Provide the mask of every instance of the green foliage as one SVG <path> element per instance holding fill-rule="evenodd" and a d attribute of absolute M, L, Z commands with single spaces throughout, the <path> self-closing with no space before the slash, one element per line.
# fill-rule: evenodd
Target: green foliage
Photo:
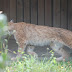
<path fill-rule="evenodd" d="M 7 25 L 7 18 L 4 14 L 0 14 L 0 72 L 2 68 L 3 70 L 6 66 L 7 56 L 7 50 L 3 51 L 3 41 L 2 36 L 6 33 L 3 31 L 3 27 Z M 5 42 L 6 42 L 6 41 L 5 40 Z M 6 46 L 7 48 L 7 45 Z"/>
<path fill-rule="evenodd" d="M 54 57 L 54 53 L 51 51 L 52 54 L 49 60 L 45 57 L 43 60 L 39 60 L 35 58 L 32 56 L 31 56 L 24 54 L 24 56 L 22 56 L 22 60 L 17 59 L 17 61 L 15 61 L 11 62 L 11 65 L 6 67 L 6 72 L 71 72 L 72 70 L 71 65 L 72 67 L 72 62 L 67 61 L 69 62 L 56 62 L 56 58 Z"/>
<path fill-rule="evenodd" d="M 0 37 L 4 35 L 5 31 L 4 33 L 3 28 L 5 26 L 7 26 L 7 19 L 6 15 L 2 14 L 0 14 Z"/>

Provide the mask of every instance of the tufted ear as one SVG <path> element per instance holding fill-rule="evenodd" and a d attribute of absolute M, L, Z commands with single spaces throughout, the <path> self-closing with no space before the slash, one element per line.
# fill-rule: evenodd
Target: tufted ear
<path fill-rule="evenodd" d="M 10 20 L 10 22 L 14 23 L 14 20 L 12 20 L 14 19 Z"/>

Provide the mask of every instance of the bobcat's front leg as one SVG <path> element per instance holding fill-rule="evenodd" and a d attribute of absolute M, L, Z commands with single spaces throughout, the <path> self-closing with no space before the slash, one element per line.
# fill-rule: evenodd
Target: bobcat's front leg
<path fill-rule="evenodd" d="M 17 57 L 21 57 L 26 47 L 26 43 L 23 41 L 19 41 L 18 46 L 18 50 Z"/>
<path fill-rule="evenodd" d="M 22 54 L 24 51 L 26 47 L 26 43 L 25 43 L 21 41 L 17 42 L 18 44 L 18 49 L 17 56 L 10 59 L 12 60 L 16 60 L 16 58 L 20 58 L 22 55 Z"/>
<path fill-rule="evenodd" d="M 27 48 L 27 53 L 37 58 L 38 58 L 37 52 L 36 54 L 34 51 L 34 49 L 35 47 L 31 45 L 30 44 Z"/>

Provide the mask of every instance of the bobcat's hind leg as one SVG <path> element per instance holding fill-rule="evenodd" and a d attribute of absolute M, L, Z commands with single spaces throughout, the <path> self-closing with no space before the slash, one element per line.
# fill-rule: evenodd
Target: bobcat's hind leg
<path fill-rule="evenodd" d="M 37 58 L 38 58 L 37 52 L 36 54 L 34 51 L 34 49 L 35 47 L 31 45 L 30 44 L 27 48 L 27 53 Z"/>
<path fill-rule="evenodd" d="M 61 61 L 64 60 L 66 60 L 64 59 L 69 57 L 69 53 L 63 48 L 63 44 L 58 42 L 51 42 L 50 47 L 56 52 L 62 56 L 58 58 L 56 58 L 57 61 Z"/>
<path fill-rule="evenodd" d="M 68 59 L 69 56 L 70 58 L 70 54 L 68 53 L 69 52 L 64 49 L 64 48 L 60 48 L 59 50 L 59 54 L 62 56 L 56 59 L 57 61 L 61 61 L 61 60 L 65 61 L 66 57 Z"/>

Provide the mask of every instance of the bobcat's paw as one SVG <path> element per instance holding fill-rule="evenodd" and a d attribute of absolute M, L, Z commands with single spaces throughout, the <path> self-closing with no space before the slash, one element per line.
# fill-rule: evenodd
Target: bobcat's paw
<path fill-rule="evenodd" d="M 57 63 L 58 62 L 63 61 L 63 57 L 58 57 L 60 58 L 56 58 Z"/>
<path fill-rule="evenodd" d="M 35 58 L 39 58 L 38 57 L 37 53 L 33 52 L 28 52 L 28 54 L 34 56 Z"/>
<path fill-rule="evenodd" d="M 14 61 L 16 60 L 16 57 L 12 57 L 11 60 Z"/>

